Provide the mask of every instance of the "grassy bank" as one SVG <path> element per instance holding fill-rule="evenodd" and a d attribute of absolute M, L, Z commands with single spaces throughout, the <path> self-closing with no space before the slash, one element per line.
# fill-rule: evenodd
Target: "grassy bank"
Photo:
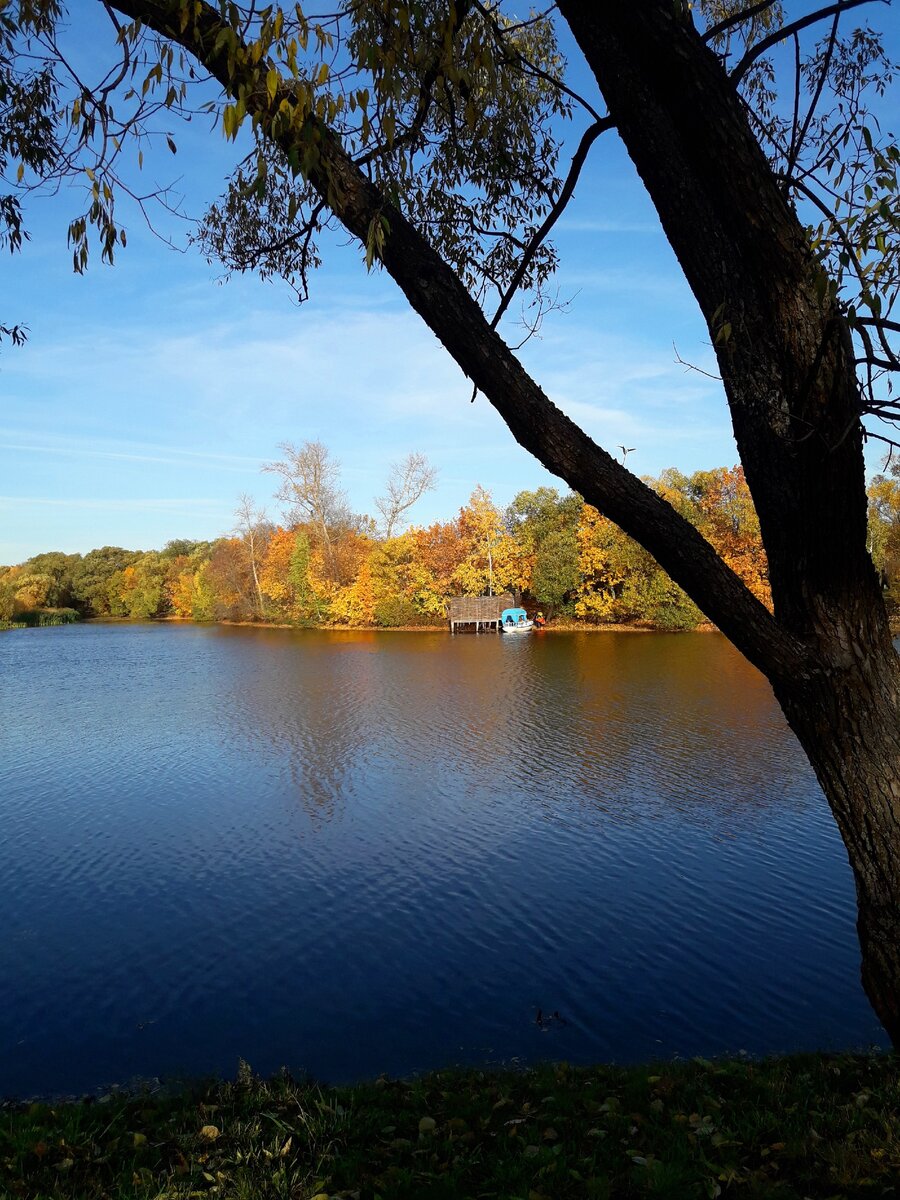
<path fill-rule="evenodd" d="M 279 1079 L 266 1083 L 248 1077 L 185 1089 L 173 1095 L 109 1096 L 90 1103 L 36 1105 L 0 1109 L 0 1195 L 40 1200 L 45 1197 L 173 1198 L 189 1197 L 386 1200 L 428 1196 L 429 1200 L 630 1197 L 844 1198 L 897 1196 L 900 1171 L 900 1065 L 894 1056 L 803 1056 L 776 1060 L 668 1063 L 654 1067 L 573 1069 L 554 1064 L 526 1073 L 476 1071 L 437 1073 L 406 1082 L 384 1080 L 336 1090 Z"/>

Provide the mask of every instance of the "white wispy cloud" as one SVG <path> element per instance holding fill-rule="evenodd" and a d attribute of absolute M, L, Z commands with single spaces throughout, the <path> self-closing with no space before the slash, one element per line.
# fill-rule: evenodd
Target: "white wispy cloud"
<path fill-rule="evenodd" d="M 229 471 L 245 471 L 248 466 L 259 466 L 260 459 L 252 457 L 183 450 L 176 447 L 155 447 L 148 445 L 146 453 L 133 450 L 99 448 L 78 437 L 41 439 L 40 435 L 29 441 L 6 440 L 0 431 L 0 450 L 13 450 L 22 452 L 150 463 L 174 466 L 180 466 L 202 464 L 208 467 Z M 160 452 L 150 453 L 154 448 Z"/>
<path fill-rule="evenodd" d="M 30 552 L 61 542 L 83 549 L 104 543 L 160 545 L 174 535 L 213 537 L 228 527 L 238 493 L 248 491 L 278 519 L 271 478 L 260 474 L 261 464 L 279 457 L 278 443 L 320 438 L 340 461 L 352 507 L 371 512 L 372 498 L 382 492 L 389 465 L 411 449 L 427 453 L 442 471 L 441 484 L 414 512 L 416 522 L 447 518 L 465 503 L 476 481 L 493 490 L 499 504 L 551 477 L 519 447 L 485 397 L 470 405 L 471 385 L 420 319 L 375 282 L 372 302 L 360 303 L 357 291 L 301 310 L 260 300 L 260 291 L 245 293 L 233 312 L 221 302 L 223 288 L 204 312 L 199 288 L 172 294 L 158 321 L 124 317 L 120 324 L 89 322 L 74 334 L 72 325 L 4 358 L 0 384 L 0 465 L 6 510 L 14 503 L 17 525 L 28 531 Z M 639 470 L 654 473 L 675 462 L 690 470 L 734 460 L 721 387 L 675 364 L 670 328 L 646 319 L 620 334 L 601 319 L 592 326 L 589 302 L 573 314 L 553 314 L 520 357 L 549 397 L 612 453 L 618 443 L 640 446 Z M 681 285 L 650 274 L 639 281 L 613 268 L 599 275 L 611 289 L 624 280 L 667 303 Z M 679 348 L 686 357 L 703 332 L 700 322 L 696 334 L 678 330 Z M 656 300 L 637 298 L 642 311 L 655 311 Z"/>
<path fill-rule="evenodd" d="M 201 509 L 217 511 L 223 508 L 223 500 L 217 497 L 197 498 L 180 498 L 160 497 L 144 498 L 122 497 L 100 498 L 0 495 L 0 507 L 27 509 L 35 507 L 44 507 L 108 512 L 112 510 L 119 512 L 124 510 L 136 512 L 181 511 L 188 513 Z"/>

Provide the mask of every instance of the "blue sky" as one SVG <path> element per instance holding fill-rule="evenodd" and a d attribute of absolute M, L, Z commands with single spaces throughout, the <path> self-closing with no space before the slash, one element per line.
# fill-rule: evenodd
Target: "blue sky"
<path fill-rule="evenodd" d="M 137 211 L 124 210 L 129 242 L 112 269 L 94 261 L 85 276 L 73 275 L 65 228 L 82 201 L 65 192 L 34 204 L 27 216 L 33 239 L 20 254 L 3 262 L 2 320 L 27 323 L 30 339 L 23 349 L 2 348 L 0 367 L 0 563 L 15 563 L 46 549 L 82 552 L 108 543 L 146 550 L 176 537 L 212 538 L 230 529 L 238 496 L 247 492 L 277 520 L 272 478 L 259 470 L 283 441 L 323 440 L 339 461 L 352 508 L 371 512 L 392 463 L 411 450 L 425 452 L 440 471 L 439 487 L 412 514 L 418 524 L 451 517 L 480 482 L 504 506 L 517 491 L 547 483 L 564 488 L 520 448 L 483 396 L 470 405 L 470 386 L 386 275 L 366 272 L 360 251 L 337 236 L 326 246 L 326 263 L 313 279 L 311 300 L 298 308 L 287 286 L 240 276 L 227 283 L 195 253 L 172 250 L 150 232 Z M 601 139 L 556 238 L 562 257 L 557 283 L 568 310 L 552 314 L 520 356 L 550 397 L 613 454 L 620 443 L 635 448 L 627 464 L 639 474 L 656 474 L 669 465 L 688 471 L 737 461 L 721 385 L 677 364 L 673 349 L 703 368 L 715 370 L 706 329 L 643 189 L 612 133 Z M 173 126 L 180 152 L 148 162 L 144 175 L 160 184 L 177 180 L 195 214 L 217 194 L 234 151 L 213 131 Z M 183 241 L 184 227 L 159 217 L 165 228 Z"/>

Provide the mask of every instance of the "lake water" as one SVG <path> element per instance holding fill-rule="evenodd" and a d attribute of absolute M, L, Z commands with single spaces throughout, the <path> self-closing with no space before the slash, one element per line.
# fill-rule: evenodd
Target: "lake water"
<path fill-rule="evenodd" d="M 562 1058 L 575 1062 L 887 1045 L 860 987 L 852 878 L 826 803 L 764 680 L 718 635 L 550 634 L 522 639 L 425 633 L 341 633 L 147 624 L 67 627 L 0 633 L 0 1094 L 76 1093 L 141 1076 L 234 1072 L 240 1056 L 264 1074 L 285 1066 L 333 1082 L 453 1064 Z"/>

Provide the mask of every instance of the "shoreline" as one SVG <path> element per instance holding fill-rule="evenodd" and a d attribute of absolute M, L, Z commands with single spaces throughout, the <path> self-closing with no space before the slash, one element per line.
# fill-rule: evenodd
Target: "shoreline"
<path fill-rule="evenodd" d="M 224 620 L 211 622 L 195 622 L 188 618 L 169 616 L 149 619 L 149 623 L 171 623 L 242 628 L 262 628 L 344 632 L 390 633 L 399 632 L 436 633 L 449 633 L 448 623 L 392 626 L 362 625 L 316 625 L 302 626 L 286 622 Z M 538 635 L 557 633 L 635 633 L 639 634 L 660 633 L 719 633 L 718 628 L 709 622 L 704 622 L 690 629 L 682 630 L 673 630 L 646 624 L 627 624 L 619 623 L 599 624 L 579 623 L 575 621 L 562 621 L 547 625 L 544 629 L 530 631 Z M 135 622 L 128 618 L 85 617 L 84 622 L 126 624 Z M 475 635 L 473 630 L 452 636 L 490 636 L 499 635 L 499 631 L 483 631 Z"/>
<path fill-rule="evenodd" d="M 127 617 L 102 616 L 98 617 L 83 617 L 69 624 L 113 624 L 122 625 L 148 623 L 153 624 L 170 623 L 203 627 L 221 627 L 302 630 L 367 633 L 449 633 L 448 623 L 421 625 L 383 626 L 369 625 L 316 625 L 302 626 L 288 622 L 222 620 L 206 622 L 195 622 L 191 618 L 172 616 L 138 619 Z M 576 621 L 560 621 L 548 624 L 544 629 L 533 631 L 536 636 L 558 633 L 580 633 L 593 634 L 616 633 L 641 634 L 708 634 L 721 632 L 712 622 L 703 622 L 690 629 L 672 629 L 646 624 L 628 624 L 618 623 L 600 624 L 580 623 Z M 900 617 L 889 619 L 889 630 L 892 637 L 900 637 Z M 40 628 L 12 622 L 0 623 L 0 631 L 10 631 L 21 628 Z M 473 630 L 451 636 L 470 636 Z"/>
<path fill-rule="evenodd" d="M 401 1081 L 384 1077 L 338 1088 L 294 1079 L 287 1073 L 264 1081 L 241 1062 L 236 1081 L 177 1081 L 152 1092 L 125 1089 L 74 1102 L 0 1103 L 0 1195 L 64 1197 L 68 1200 L 107 1200 L 111 1196 L 158 1197 L 290 1195 L 302 1200 L 421 1200 L 455 1200 L 476 1194 L 544 1200 L 605 1200 L 610 1197 L 825 1196 L 893 1195 L 900 1142 L 900 1066 L 891 1052 L 655 1061 L 627 1067 L 546 1062 L 524 1070 L 491 1067 L 441 1070 Z"/>

